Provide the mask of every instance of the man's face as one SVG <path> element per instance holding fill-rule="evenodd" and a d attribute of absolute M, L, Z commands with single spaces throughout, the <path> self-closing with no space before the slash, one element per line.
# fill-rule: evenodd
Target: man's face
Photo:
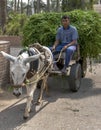
<path fill-rule="evenodd" d="M 62 24 L 64 28 L 67 28 L 69 26 L 70 22 L 71 21 L 67 18 L 68 19 L 62 19 Z"/>

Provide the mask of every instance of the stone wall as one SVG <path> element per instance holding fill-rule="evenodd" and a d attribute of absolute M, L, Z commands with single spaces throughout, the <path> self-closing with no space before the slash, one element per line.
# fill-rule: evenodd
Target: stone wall
<path fill-rule="evenodd" d="M 11 46 L 16 47 L 17 47 L 21 46 L 22 38 L 23 37 L 17 36 L 7 36 L 1 35 L 0 37 L 0 41 L 9 41 L 11 45 Z"/>
<path fill-rule="evenodd" d="M 0 54 L 0 87 L 4 85 L 9 83 L 10 81 L 10 62 L 1 55 L 3 54 Z M 3 51 L 9 53 L 10 53 L 10 42 L 6 41 L 0 41 L 0 52 Z"/>
<path fill-rule="evenodd" d="M 10 54 L 11 53 L 11 49 L 14 48 L 13 51 L 15 55 L 16 48 L 20 48 L 21 47 L 22 37 L 18 36 L 3 36 L 5 35 L 1 36 L 0 34 L 0 51 L 2 51 L 6 52 Z M 0 87 L 5 85 L 6 84 L 10 83 L 10 62 L 1 55 L 3 54 L 0 54 Z"/>

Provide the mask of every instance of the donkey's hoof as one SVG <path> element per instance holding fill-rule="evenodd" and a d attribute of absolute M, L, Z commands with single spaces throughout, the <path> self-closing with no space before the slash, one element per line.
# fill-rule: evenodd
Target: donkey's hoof
<path fill-rule="evenodd" d="M 40 102 L 38 101 L 34 103 L 36 104 L 34 105 L 40 105 Z"/>
<path fill-rule="evenodd" d="M 29 116 L 23 116 L 23 119 L 26 120 L 27 120 Z"/>
<path fill-rule="evenodd" d="M 24 120 L 28 119 L 29 115 L 30 114 L 24 114 L 23 119 L 26 119 Z"/>

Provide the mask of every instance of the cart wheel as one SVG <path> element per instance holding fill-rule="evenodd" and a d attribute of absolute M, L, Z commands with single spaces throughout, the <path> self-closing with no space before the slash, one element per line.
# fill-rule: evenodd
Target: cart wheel
<path fill-rule="evenodd" d="M 81 66 L 78 62 L 78 64 L 73 64 L 71 67 L 69 79 L 69 86 L 71 91 L 76 92 L 77 92 L 80 87 L 81 83 Z"/>

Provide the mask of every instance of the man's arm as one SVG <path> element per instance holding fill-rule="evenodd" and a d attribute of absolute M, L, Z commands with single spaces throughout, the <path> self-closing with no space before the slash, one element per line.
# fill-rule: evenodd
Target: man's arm
<path fill-rule="evenodd" d="M 59 40 L 56 40 L 52 48 L 52 50 L 55 50 L 56 46 L 59 44 Z"/>
<path fill-rule="evenodd" d="M 66 45 L 68 47 L 74 45 L 77 41 L 78 40 L 73 40 L 73 41 Z"/>
<path fill-rule="evenodd" d="M 60 40 L 61 30 L 62 29 L 58 28 L 56 36 L 56 39 L 52 48 L 52 50 L 55 50 L 56 46 L 60 43 Z"/>
<path fill-rule="evenodd" d="M 63 47 L 63 50 L 67 49 L 68 47 L 74 45 L 75 44 L 77 40 L 73 40 L 73 41 Z"/>

